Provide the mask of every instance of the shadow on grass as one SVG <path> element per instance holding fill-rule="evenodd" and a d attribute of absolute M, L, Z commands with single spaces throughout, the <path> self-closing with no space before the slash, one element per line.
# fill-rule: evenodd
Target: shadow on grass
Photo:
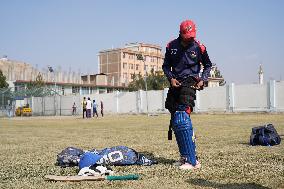
<path fill-rule="evenodd" d="M 238 189 L 242 188 L 257 189 L 270 189 L 267 187 L 265 187 L 261 185 L 254 183 L 236 183 L 224 184 L 208 181 L 204 179 L 190 179 L 186 181 L 190 184 L 196 185 L 202 187 L 209 187 L 217 189 Z"/>
<path fill-rule="evenodd" d="M 167 164 L 172 164 L 177 160 L 172 159 L 168 159 L 163 157 L 155 157 L 153 153 L 145 151 L 141 151 L 143 152 L 138 152 L 144 155 L 149 158 L 153 159 L 153 160 L 157 161 L 157 164 L 162 164 L 169 165 Z"/>
<path fill-rule="evenodd" d="M 244 141 L 237 143 L 243 145 L 247 146 L 251 146 L 249 142 L 245 142 Z"/>

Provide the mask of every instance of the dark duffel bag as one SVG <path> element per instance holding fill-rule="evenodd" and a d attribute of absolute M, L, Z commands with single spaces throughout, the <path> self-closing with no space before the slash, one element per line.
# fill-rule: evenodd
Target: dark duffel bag
<path fill-rule="evenodd" d="M 252 128 L 252 132 L 250 138 L 250 144 L 254 146 L 257 145 L 267 146 L 271 146 L 280 144 L 281 140 L 281 139 L 276 130 L 272 124 L 268 124 L 266 125 Z"/>

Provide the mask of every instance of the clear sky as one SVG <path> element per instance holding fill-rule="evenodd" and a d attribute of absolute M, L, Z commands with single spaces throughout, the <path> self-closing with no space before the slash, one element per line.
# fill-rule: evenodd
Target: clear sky
<path fill-rule="evenodd" d="M 284 1 L 280 0 L 238 0 L 234 1 L 224 0 L 205 0 L 201 1 L 193 0 L 177 0 L 173 1 L 165 0 L 100 0 L 0 0 L 0 57 L 7 55 L 9 59 L 23 61 L 31 64 L 40 68 L 45 68 L 49 65 L 56 67 L 61 66 L 63 70 L 69 71 L 70 66 L 76 73 L 79 69 L 84 73 L 97 73 L 97 55 L 100 50 L 121 47 L 130 42 L 142 42 L 160 45 L 164 53 L 167 42 L 178 36 L 180 22 L 186 19 L 194 19 L 198 28 L 197 39 L 205 44 L 212 62 L 216 64 L 227 82 L 244 83 L 255 83 L 259 80 L 257 75 L 259 64 L 263 64 L 265 82 L 271 79 L 284 80 L 284 47 L 284 15 L 283 11 Z"/>

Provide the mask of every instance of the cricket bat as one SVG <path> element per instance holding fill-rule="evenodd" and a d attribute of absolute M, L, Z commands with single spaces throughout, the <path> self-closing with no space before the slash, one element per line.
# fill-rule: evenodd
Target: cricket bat
<path fill-rule="evenodd" d="M 111 181 L 116 180 L 138 180 L 139 178 L 139 176 L 134 174 L 128 174 L 130 175 L 118 176 L 63 176 L 51 175 L 47 175 L 43 178 L 48 181 L 69 181 L 73 182 L 84 181 L 98 181 L 107 180 Z"/>

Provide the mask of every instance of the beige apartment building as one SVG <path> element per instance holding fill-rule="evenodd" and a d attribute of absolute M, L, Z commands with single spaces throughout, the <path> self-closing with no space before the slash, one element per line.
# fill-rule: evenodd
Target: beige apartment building
<path fill-rule="evenodd" d="M 4 57 L 2 58 L 0 58 L 0 68 L 2 71 L 4 76 L 6 76 L 7 81 L 18 80 L 35 80 L 36 76 L 38 72 L 37 69 L 33 68 L 32 65 L 28 64 L 24 62 L 18 61 L 9 60 L 8 58 Z"/>
<path fill-rule="evenodd" d="M 6 56 L 0 59 L 0 69 L 5 77 L 7 82 L 11 88 L 15 91 L 26 89 L 28 85 L 31 81 L 35 81 L 38 74 L 41 74 L 43 80 L 48 88 L 52 89 L 62 95 L 77 94 L 85 95 L 86 94 L 92 94 L 107 93 L 112 92 L 117 90 L 122 91 L 127 90 L 122 86 L 108 86 L 107 83 L 106 75 L 102 74 L 84 75 L 80 73 L 71 72 L 71 68 L 68 72 L 62 71 L 60 67 L 53 70 L 52 73 L 47 69 L 43 69 L 40 71 L 36 68 L 29 64 L 21 61 L 9 60 Z"/>
<path fill-rule="evenodd" d="M 141 43 L 130 43 L 125 45 L 125 47 L 105 50 L 99 52 L 98 56 L 99 68 L 99 72 L 107 75 L 107 84 L 114 86 L 128 86 L 129 82 L 133 81 L 133 75 L 140 73 L 143 77 L 152 70 L 157 71 L 161 71 L 164 58 L 161 47 L 157 45 Z M 136 55 L 142 55 L 144 60 L 139 60 Z"/>

